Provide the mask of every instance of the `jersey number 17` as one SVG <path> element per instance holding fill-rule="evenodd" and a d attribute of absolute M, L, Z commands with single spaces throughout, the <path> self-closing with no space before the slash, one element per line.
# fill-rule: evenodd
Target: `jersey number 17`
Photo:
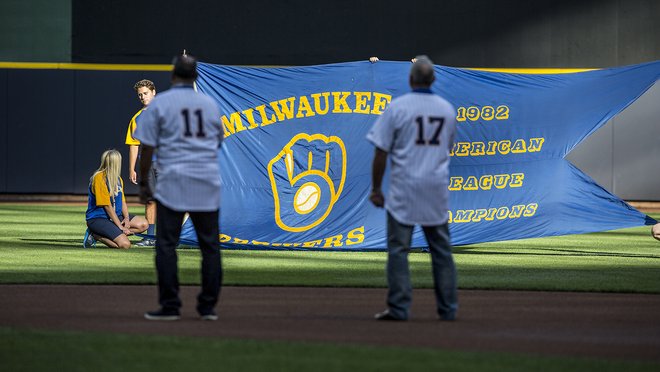
<path fill-rule="evenodd" d="M 415 119 L 418 128 L 417 137 L 415 144 L 418 145 L 432 145 L 436 146 L 440 144 L 439 138 L 444 122 L 444 117 L 432 117 L 434 116 L 427 117 L 419 116 Z M 424 119 L 427 119 L 427 123 L 431 124 L 432 129 L 432 133 L 431 138 L 427 140 L 424 132 L 425 126 Z"/>

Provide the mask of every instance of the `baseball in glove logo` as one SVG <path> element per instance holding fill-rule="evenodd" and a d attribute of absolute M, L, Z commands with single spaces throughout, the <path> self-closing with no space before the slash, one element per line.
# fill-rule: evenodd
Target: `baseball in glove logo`
<path fill-rule="evenodd" d="M 299 133 L 291 139 L 273 159 L 268 163 L 268 172 L 273 194 L 275 213 L 275 221 L 281 229 L 292 232 L 301 232 L 306 231 L 318 225 L 326 219 L 341 194 L 346 176 L 346 149 L 344 143 L 339 137 L 316 134 Z"/>

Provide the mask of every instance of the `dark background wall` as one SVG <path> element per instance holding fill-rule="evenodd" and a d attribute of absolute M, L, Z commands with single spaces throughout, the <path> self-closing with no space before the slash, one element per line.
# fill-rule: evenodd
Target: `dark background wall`
<path fill-rule="evenodd" d="M 124 142 L 129 120 L 141 107 L 133 88 L 135 82 L 144 78 L 154 81 L 158 90 L 169 88 L 169 73 L 154 71 L 91 71 L 69 70 L 0 69 L 0 154 L 0 193 L 42 193 L 87 194 L 88 177 L 99 166 L 101 153 L 106 149 L 115 148 L 121 151 L 124 158 L 124 170 L 126 170 L 128 151 Z M 127 184 L 127 193 L 136 193 L 138 188 Z"/>
<path fill-rule="evenodd" d="M 0 192 L 6 191 L 7 169 L 7 165 L 9 156 L 7 134 L 9 122 L 9 113 L 7 107 L 7 102 L 8 90 L 3 88 L 7 87 L 7 82 L 8 70 L 0 70 Z"/>
<path fill-rule="evenodd" d="M 71 51 L 72 21 L 71 0 L 0 0 L 0 61 L 66 62 L 70 60 Z"/>
<path fill-rule="evenodd" d="M 185 48 L 205 61 L 221 64 L 278 65 L 305 65 L 360 60 L 376 55 L 382 59 L 407 60 L 419 53 L 426 53 L 438 64 L 460 67 L 609 67 L 660 59 L 660 1 L 654 0 L 380 0 L 337 0 L 326 2 L 303 0 L 264 1 L 260 0 L 191 1 L 159 0 L 157 6 L 150 2 L 127 0 L 100 1 L 73 0 L 72 60 L 83 62 L 142 63 L 169 63 L 171 56 Z"/>
<path fill-rule="evenodd" d="M 306 0 L 258 1 L 254 0 L 196 1 L 167 0 L 153 1 L 114 0 L 0 0 L 0 193 L 86 193 L 87 179 L 98 165 L 100 153 L 107 148 L 118 148 L 127 158 L 124 136 L 129 119 L 141 107 L 131 86 L 144 77 L 155 81 L 159 91 L 169 87 L 169 74 L 138 67 L 135 71 L 90 71 L 71 69 L 29 69 L 3 68 L 2 62 L 54 62 L 166 64 L 184 48 L 206 62 L 239 65 L 307 65 L 362 60 L 374 55 L 388 60 L 407 60 L 419 53 L 426 53 L 438 64 L 461 67 L 556 68 L 612 67 L 660 59 L 660 0 L 413 0 L 406 2 L 390 0 L 337 0 L 324 3 Z M 660 156 L 660 84 L 574 151 L 569 158 L 609 190 L 622 197 L 635 200 L 660 200 L 660 174 L 656 171 Z M 128 185 L 128 193 L 136 193 L 135 187 Z"/>

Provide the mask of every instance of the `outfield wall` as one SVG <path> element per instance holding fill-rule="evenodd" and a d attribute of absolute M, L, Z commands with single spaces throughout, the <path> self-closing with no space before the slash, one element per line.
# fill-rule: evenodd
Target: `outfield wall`
<path fill-rule="evenodd" d="M 197 1 L 184 4 L 179 0 L 160 0 L 157 7 L 150 2 L 127 0 L 72 0 L 72 61 L 99 63 L 168 63 L 173 55 L 185 48 L 202 60 L 220 64 L 243 65 L 310 65 L 366 59 L 374 55 L 386 60 L 407 60 L 420 53 L 428 54 L 437 64 L 461 67 L 511 67 L 600 68 L 640 63 L 660 59 L 660 2 L 656 0 L 466 0 L 459 1 L 419 0 L 404 2 L 397 0 L 338 0 L 323 2 L 303 0 L 271 1 L 253 0 Z"/>
<path fill-rule="evenodd" d="M 243 65 L 307 65 L 359 60 L 375 55 L 388 60 L 406 60 L 420 53 L 428 54 L 436 63 L 447 66 L 478 67 L 601 68 L 639 63 L 660 59 L 660 2 L 656 0 L 466 0 L 459 1 L 423 0 L 404 2 L 396 0 L 339 0 L 324 2 L 302 0 L 272 1 L 252 0 L 198 1 L 162 0 L 156 2 L 125 0 L 2 0 L 0 4 L 0 61 L 43 61 L 101 63 L 169 63 L 173 55 L 185 48 L 202 60 L 220 64 Z"/>
<path fill-rule="evenodd" d="M 0 193 L 43 193 L 86 194 L 88 179 L 99 164 L 101 152 L 110 148 L 120 149 L 125 159 L 129 156 L 124 141 L 129 120 L 141 106 L 133 89 L 134 82 L 144 78 L 154 81 L 158 89 L 169 87 L 169 73 L 160 71 L 92 71 L 61 69 L 0 69 L 0 115 L 4 116 L 0 120 Z M 134 193 L 138 189 L 129 183 L 127 192 Z M 128 167 L 125 160 L 124 171 Z"/>
<path fill-rule="evenodd" d="M 29 193 L 86 194 L 89 175 L 98 167 L 100 153 L 109 148 L 119 149 L 124 157 L 124 178 L 127 179 L 127 149 L 124 142 L 128 121 L 140 107 L 132 87 L 137 80 L 146 78 L 154 81 L 159 91 L 169 87 L 169 74 L 166 66 L 155 66 L 148 70 L 138 71 L 136 66 L 125 71 L 88 69 L 95 65 L 63 65 L 59 67 L 51 65 L 41 68 L 18 69 L 8 68 L 0 69 L 0 193 Z M 591 176 L 606 189 L 627 200 L 660 200 L 660 105 L 660 84 L 656 84 L 646 94 L 575 149 L 568 157 L 575 165 Z M 128 182 L 127 193 L 134 194 L 138 189 Z"/>

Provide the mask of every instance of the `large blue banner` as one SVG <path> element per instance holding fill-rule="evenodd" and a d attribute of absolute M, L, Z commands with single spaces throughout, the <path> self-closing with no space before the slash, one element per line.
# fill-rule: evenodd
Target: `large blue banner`
<path fill-rule="evenodd" d="M 410 62 L 377 62 L 359 62 L 288 68 L 255 68 L 199 64 L 197 86 L 200 91 L 216 99 L 223 113 L 222 120 L 226 135 L 220 158 L 222 182 L 221 239 L 224 247 L 271 249 L 381 250 L 385 248 L 385 213 L 368 202 L 374 148 L 365 138 L 367 131 L 392 99 L 409 91 L 408 74 Z M 568 152 L 642 94 L 660 78 L 660 61 L 639 65 L 569 74 L 507 74 L 436 66 L 437 80 L 431 89 L 448 99 L 457 109 L 458 133 L 452 152 L 450 190 L 450 228 L 453 245 L 461 245 L 484 242 L 601 231 L 649 224 L 654 221 L 598 185 L 589 177 L 564 159 Z M 195 233 L 189 220 L 183 227 L 182 242 L 195 245 Z M 413 238 L 413 247 L 426 247 L 423 235 L 417 230 Z"/>

